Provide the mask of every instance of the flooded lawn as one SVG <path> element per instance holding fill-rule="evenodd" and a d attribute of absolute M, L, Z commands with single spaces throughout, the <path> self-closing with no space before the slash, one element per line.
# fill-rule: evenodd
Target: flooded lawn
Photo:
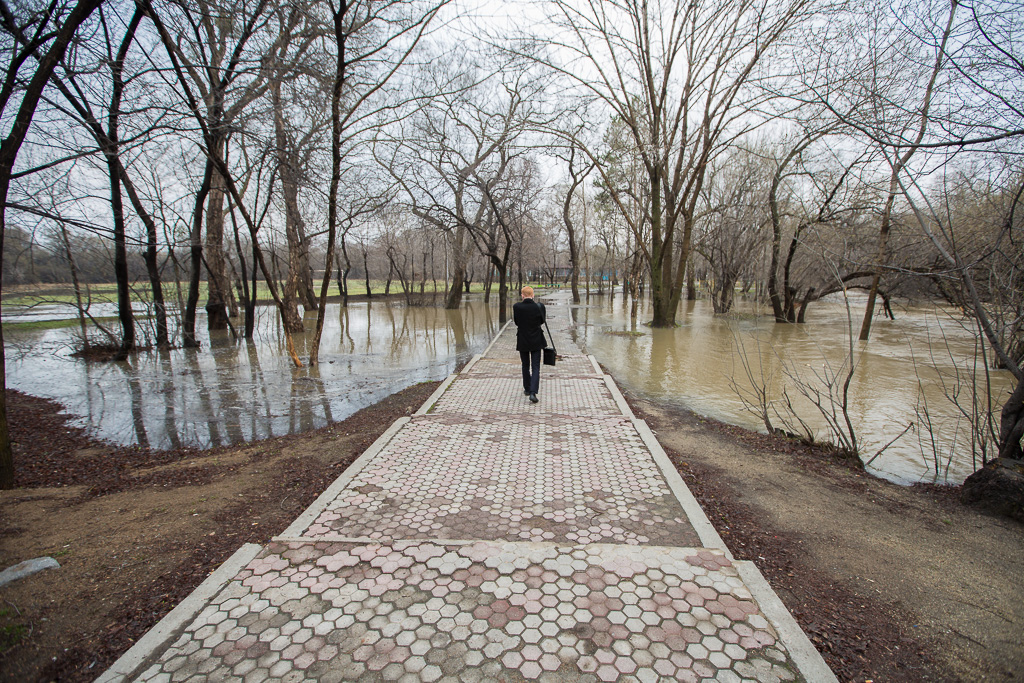
<path fill-rule="evenodd" d="M 197 323 L 202 349 L 140 352 L 125 362 L 87 362 L 74 358 L 76 328 L 4 333 L 7 350 L 7 386 L 29 394 L 58 400 L 97 437 L 121 444 L 134 444 L 161 449 L 187 446 L 210 447 L 306 431 L 337 421 L 413 383 L 443 379 L 460 364 L 483 350 L 498 330 L 497 315 L 480 301 L 467 302 L 459 312 L 432 307 L 409 307 L 397 302 L 374 301 L 328 306 L 318 368 L 293 368 L 286 354 L 276 309 L 268 306 L 258 308 L 258 322 L 254 342 L 234 341 L 226 334 L 209 339 L 203 317 Z M 296 346 L 305 363 L 316 314 L 306 316 L 307 334 L 294 337 Z"/>
<path fill-rule="evenodd" d="M 763 421 L 745 409 L 731 383 L 733 379 L 746 390 L 757 384 L 767 387 L 769 396 L 778 400 L 785 385 L 801 417 L 821 435 L 826 425 L 819 412 L 794 390 L 794 382 L 786 376 L 786 369 L 812 384 L 829 368 L 838 370 L 848 351 L 847 309 L 841 300 L 815 303 L 808 310 L 808 322 L 803 325 L 777 325 L 766 310 L 756 310 L 743 301 L 729 316 L 714 316 L 710 301 L 685 302 L 676 329 L 652 329 L 642 323 L 652 317 L 646 306 L 641 306 L 635 333 L 631 329 L 628 307 L 620 297 L 596 297 L 576 311 L 579 341 L 629 390 L 647 398 L 671 402 L 722 421 L 764 431 Z M 850 412 L 864 459 L 868 459 L 913 422 L 915 426 L 869 465 L 871 472 L 897 482 L 933 481 L 959 483 L 979 465 L 973 459 L 968 419 L 947 397 L 954 395 L 969 413 L 973 386 L 978 388 L 977 400 L 984 404 L 984 364 L 975 361 L 975 338 L 952 312 L 935 306 L 896 306 L 896 321 L 876 319 L 869 342 L 853 341 L 856 369 L 850 388 Z M 1011 387 L 1009 372 L 992 371 L 992 405 L 998 410 Z M 851 297 L 850 304 L 855 336 L 864 310 L 863 300 Z M 755 378 L 752 383 L 742 363 L 744 354 Z M 972 373 L 983 379 L 974 383 Z"/>

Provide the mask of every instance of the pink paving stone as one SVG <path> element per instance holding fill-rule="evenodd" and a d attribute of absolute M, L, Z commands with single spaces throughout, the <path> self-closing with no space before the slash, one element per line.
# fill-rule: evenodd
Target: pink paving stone
<path fill-rule="evenodd" d="M 526 614 L 526 610 L 522 607 L 513 605 L 507 610 L 506 615 L 510 620 L 517 621 L 522 620 Z"/>
<path fill-rule="evenodd" d="M 216 657 L 222 657 L 226 655 L 234 649 L 234 643 L 227 641 L 221 643 L 214 647 L 212 651 L 212 655 Z"/>
<path fill-rule="evenodd" d="M 293 660 L 303 652 L 303 648 L 301 644 L 296 643 L 292 643 L 283 650 L 280 657 L 285 660 Z"/>
<path fill-rule="evenodd" d="M 608 632 L 615 640 L 627 640 L 630 634 L 630 631 L 624 624 L 612 624 Z"/>
<path fill-rule="evenodd" d="M 747 617 L 747 613 L 743 610 L 734 606 L 729 606 L 724 611 L 724 615 L 732 621 L 740 621 Z"/>
<path fill-rule="evenodd" d="M 596 675 L 603 681 L 614 681 L 618 679 L 619 675 L 619 671 L 614 666 L 608 665 L 603 665 L 596 671 Z"/>

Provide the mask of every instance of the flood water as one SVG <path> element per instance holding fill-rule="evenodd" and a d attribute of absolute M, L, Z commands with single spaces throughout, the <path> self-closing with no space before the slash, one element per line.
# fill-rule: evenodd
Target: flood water
<path fill-rule="evenodd" d="M 210 340 L 203 317 L 197 323 L 202 349 L 139 353 L 125 363 L 88 362 L 73 358 L 75 328 L 27 332 L 4 332 L 7 350 L 7 386 L 29 394 L 55 399 L 96 437 L 120 444 L 135 444 L 160 449 L 187 446 L 210 447 L 311 430 L 339 420 L 417 382 L 439 380 L 486 347 L 498 330 L 497 315 L 481 302 L 467 302 L 459 312 L 383 301 L 328 305 L 318 368 L 294 368 L 286 353 L 276 308 L 260 306 L 254 342 L 234 341 L 226 333 Z M 308 333 L 294 337 L 299 356 L 306 361 L 316 314 L 305 318 Z"/>
<path fill-rule="evenodd" d="M 7 386 L 34 395 L 57 399 L 93 434 L 108 441 L 159 448 L 217 446 L 314 429 L 346 416 L 416 382 L 444 379 L 457 365 L 483 350 L 499 329 L 496 310 L 477 300 L 469 300 L 459 312 L 380 301 L 328 306 L 319 368 L 293 368 L 285 352 L 276 308 L 260 307 L 254 342 L 232 341 L 227 333 L 210 340 L 201 317 L 196 328 L 203 336 L 201 349 L 140 353 L 124 363 L 89 363 L 70 357 L 75 345 L 75 328 L 28 332 L 7 332 Z M 709 301 L 684 303 L 676 329 L 653 329 L 643 323 L 651 318 L 648 304 L 641 304 L 636 329 L 632 332 L 627 302 L 620 296 L 592 296 L 590 304 L 573 309 L 579 345 L 595 356 L 628 392 L 676 404 L 710 417 L 764 432 L 762 420 L 745 410 L 730 380 L 750 389 L 742 361 L 745 356 L 756 380 L 777 400 L 786 386 L 802 419 L 824 439 L 825 423 L 816 409 L 796 393 L 786 370 L 815 384 L 814 373 L 841 366 L 848 347 L 847 308 L 841 299 L 813 304 L 805 325 L 775 325 L 767 313 L 741 301 L 730 316 L 714 316 Z M 967 405 L 973 385 L 972 370 L 984 373 L 984 365 L 975 361 L 975 338 L 948 311 L 932 306 L 896 306 L 896 321 L 876 320 L 868 343 L 854 342 L 856 370 L 850 389 L 850 413 L 865 460 L 914 422 L 914 427 L 870 464 L 870 471 L 895 481 L 961 481 L 975 469 L 967 420 L 947 397 L 959 384 L 960 403 Z M 992 372 L 996 413 L 1010 388 L 1010 373 Z M 294 338 L 300 355 L 305 359 L 316 315 L 306 317 L 308 333 Z M 853 330 L 858 330 L 864 301 L 850 299 Z M 921 424 L 926 412 L 931 417 L 931 431 Z"/>
<path fill-rule="evenodd" d="M 846 305 L 842 299 L 811 304 L 805 325 L 776 325 L 767 311 L 741 301 L 729 316 L 714 316 L 710 301 L 685 302 L 677 318 L 677 329 L 653 329 L 642 324 L 652 318 L 647 303 L 641 305 L 635 334 L 630 334 L 629 305 L 618 295 L 594 298 L 576 311 L 578 341 L 612 373 L 621 386 L 639 395 L 676 404 L 722 421 L 765 432 L 763 420 L 747 411 L 729 380 L 734 379 L 746 388 L 760 383 L 777 399 L 785 385 L 799 414 L 822 438 L 827 424 L 817 409 L 795 391 L 785 369 L 820 387 L 814 373 L 823 374 L 828 367 L 838 369 L 848 353 L 849 329 Z M 966 418 L 946 396 L 957 391 L 956 376 L 960 376 L 959 403 L 968 405 L 972 391 L 972 370 L 984 375 L 984 364 L 975 361 L 975 337 L 948 311 L 936 306 L 895 306 L 896 321 L 876 319 L 868 342 L 854 341 L 855 372 L 850 388 L 850 414 L 865 461 L 912 423 L 916 425 L 872 462 L 869 471 L 899 483 L 926 481 L 959 483 L 979 466 L 972 457 L 971 434 Z M 992 372 L 995 415 L 1011 388 L 1009 372 Z M 863 315 L 864 299 L 850 296 L 850 314 L 855 337 Z M 756 381 L 750 382 L 741 360 L 745 354 Z"/>

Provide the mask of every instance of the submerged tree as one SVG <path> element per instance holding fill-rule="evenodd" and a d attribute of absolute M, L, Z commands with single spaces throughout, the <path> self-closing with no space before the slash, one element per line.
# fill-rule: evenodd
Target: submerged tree
<path fill-rule="evenodd" d="M 770 76 L 759 71 L 775 47 L 816 9 L 812 0 L 791 0 L 767 5 L 731 0 L 697 3 L 681 0 L 659 3 L 611 3 L 595 0 L 553 2 L 552 23 L 559 36 L 542 62 L 579 87 L 583 100 L 597 100 L 624 124 L 643 170 L 648 194 L 644 218 L 649 234 L 634 234 L 650 275 L 654 326 L 674 325 L 692 245 L 692 232 L 709 165 L 721 149 L 758 122 L 750 113 L 762 103 L 763 92 L 751 86 L 756 79 Z M 629 202 L 614 182 L 605 182 L 609 197 L 624 215 L 629 214 Z M 596 153 L 590 152 L 600 174 L 608 181 L 609 168 Z"/>

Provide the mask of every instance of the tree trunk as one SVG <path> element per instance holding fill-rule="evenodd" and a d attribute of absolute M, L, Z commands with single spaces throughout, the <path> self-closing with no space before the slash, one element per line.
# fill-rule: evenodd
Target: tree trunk
<path fill-rule="evenodd" d="M 83 342 L 83 349 L 88 350 L 90 346 L 85 313 L 81 292 L 81 287 L 76 263 L 65 223 L 59 223 L 62 241 L 72 280 L 78 314 L 79 324 Z"/>
<path fill-rule="evenodd" d="M 463 291 L 461 285 L 466 276 L 466 262 L 467 256 L 465 245 L 466 232 L 464 227 L 460 225 L 456 229 L 452 244 L 452 264 L 451 279 L 452 285 L 449 289 L 444 308 L 450 310 L 455 310 L 461 307 Z"/>
<path fill-rule="evenodd" d="M 199 344 L 195 335 L 196 312 L 199 298 L 199 287 L 203 257 L 202 237 L 203 211 L 205 207 L 213 173 L 213 160 L 208 158 L 205 167 L 203 180 L 198 190 L 194 205 L 192 227 L 190 234 L 190 274 L 188 291 L 183 322 L 183 345 L 187 348 L 197 348 Z"/>
<path fill-rule="evenodd" d="M 226 182 L 221 173 L 216 170 L 212 175 L 207 201 L 205 246 L 203 257 L 208 274 L 207 281 L 208 296 L 205 308 L 208 316 L 208 329 L 212 331 L 217 330 L 226 330 L 228 326 L 227 296 L 225 285 L 228 281 L 223 247 L 224 229 L 224 202 L 226 191 Z M 224 150 L 224 140 L 218 140 L 220 147 L 215 153 L 222 156 Z"/>
<path fill-rule="evenodd" d="M 131 302 L 125 236 L 125 226 L 121 188 L 116 164 L 111 157 L 117 154 L 116 150 L 107 150 L 108 178 L 110 183 L 114 241 L 114 266 L 118 304 L 118 316 L 122 331 L 121 343 L 115 358 L 119 360 L 125 360 L 135 347 L 135 328 Z"/>
<path fill-rule="evenodd" d="M 368 300 L 372 298 L 371 288 L 369 275 L 367 253 L 364 247 L 362 253 L 364 269 L 364 277 L 365 281 L 366 295 Z"/>
<path fill-rule="evenodd" d="M 1024 382 L 1018 379 L 1017 386 L 1004 405 L 1001 412 L 1000 428 L 999 457 L 1019 460 L 1024 459 L 1021 446 L 1021 441 L 1024 436 Z"/>
<path fill-rule="evenodd" d="M 6 229 L 6 211 L 13 168 L 44 89 L 58 63 L 62 60 L 70 40 L 81 25 L 101 3 L 101 0 L 81 0 L 72 10 L 65 21 L 55 33 L 52 44 L 39 62 L 35 72 L 27 83 L 18 111 L 12 115 L 10 133 L 0 143 L 0 256 L 3 251 L 3 242 Z M 0 327 L 0 489 L 10 489 L 14 487 L 14 465 L 9 432 L 6 401 L 5 355 L 3 343 L 2 325 Z M 0 103 L 0 111 L 7 113 L 8 100 Z M 0 259 L 0 282 L 2 282 L 2 259 Z"/>
<path fill-rule="evenodd" d="M 284 205 L 286 242 L 288 247 L 288 257 L 289 269 L 282 295 L 284 319 L 283 324 L 292 332 L 299 333 L 304 330 L 303 320 L 297 309 L 296 296 L 300 288 L 300 282 L 303 278 L 302 269 L 309 264 L 302 258 L 306 248 L 301 236 L 303 220 L 298 203 L 298 186 L 296 176 L 296 170 L 293 165 L 294 158 L 285 126 L 280 78 L 274 82 L 271 89 L 278 174 L 280 178 Z"/>

